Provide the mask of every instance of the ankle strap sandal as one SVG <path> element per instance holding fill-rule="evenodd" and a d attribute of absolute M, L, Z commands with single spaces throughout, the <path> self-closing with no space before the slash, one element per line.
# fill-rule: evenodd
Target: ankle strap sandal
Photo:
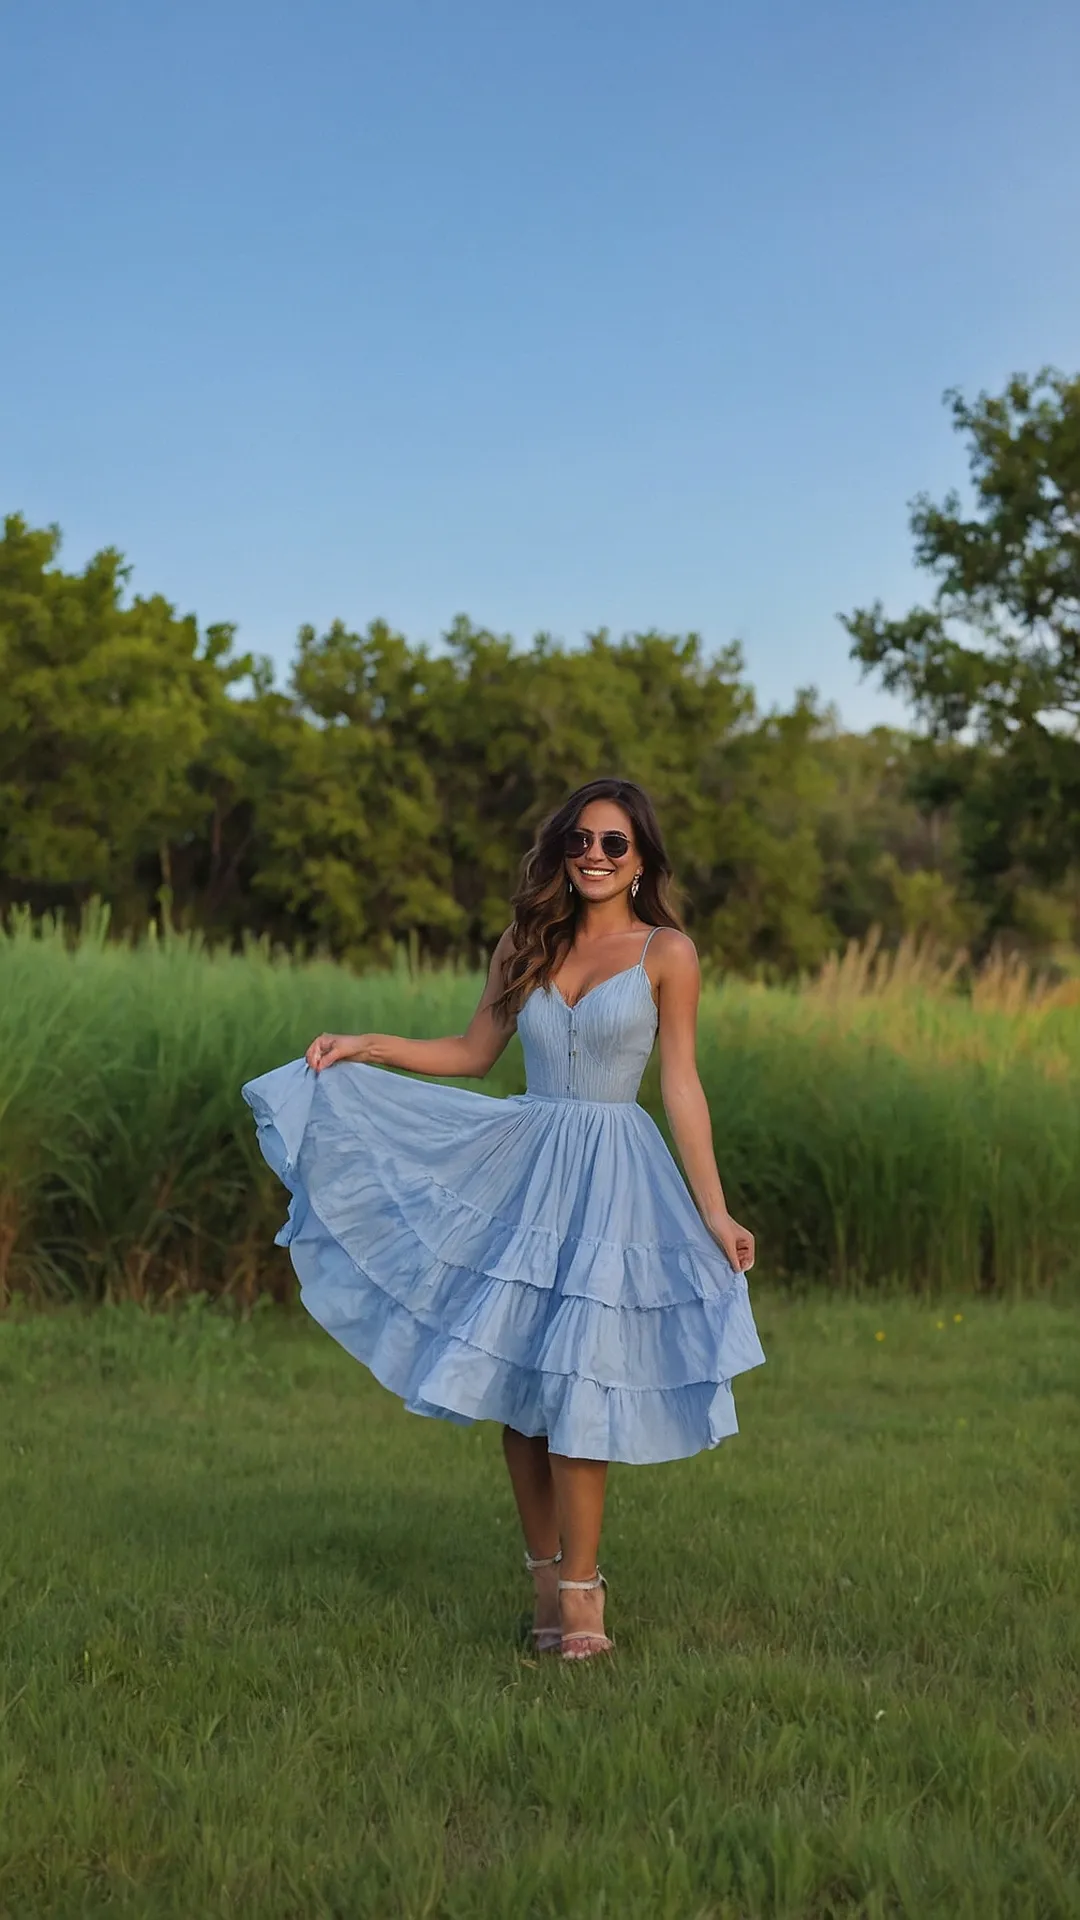
<path fill-rule="evenodd" d="M 562 1633 L 562 1657 L 566 1660 L 583 1660 L 614 1651 L 614 1642 L 601 1631 L 580 1629 Z M 598 1567 L 595 1576 L 587 1581 L 558 1580 L 559 1595 L 566 1591 L 590 1592 L 600 1590 L 606 1593 L 607 1583 Z"/>

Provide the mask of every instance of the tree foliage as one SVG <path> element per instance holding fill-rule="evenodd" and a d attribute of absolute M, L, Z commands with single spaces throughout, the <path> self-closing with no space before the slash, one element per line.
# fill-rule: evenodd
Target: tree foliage
<path fill-rule="evenodd" d="M 808 689 L 786 710 L 760 711 L 736 645 L 710 653 L 695 634 L 594 632 L 573 649 L 541 634 L 525 646 L 459 618 L 436 647 L 414 644 L 380 620 L 359 633 L 336 621 L 324 633 L 305 626 L 282 685 L 266 661 L 239 650 L 232 626 L 203 626 L 159 597 L 131 596 L 121 556 L 109 550 L 75 573 L 59 565 L 59 536 L 10 517 L 0 540 L 0 907 L 18 902 L 73 913 L 94 893 L 109 899 L 116 927 L 137 929 L 158 918 L 232 941 L 250 930 L 287 946 L 323 949 L 359 963 L 386 959 L 402 940 L 433 956 L 478 959 L 505 923 L 519 862 L 541 817 L 576 783 L 613 770 L 639 779 L 655 797 L 684 891 L 688 921 L 704 954 L 721 966 L 783 977 L 818 964 L 831 947 L 878 924 L 888 938 L 913 930 L 977 943 L 988 920 L 967 870 L 980 807 L 997 821 L 1002 764 L 984 744 L 925 745 L 892 729 L 846 735 Z M 1032 852 L 1028 890 L 1016 890 L 1017 915 L 1038 941 L 1060 936 L 1062 905 Z M 1051 805 L 1044 758 L 1030 768 L 1029 805 Z"/>
<path fill-rule="evenodd" d="M 932 603 L 890 619 L 879 603 L 845 617 L 855 656 L 890 689 L 907 696 L 929 736 L 921 772 L 924 790 L 946 798 L 957 813 L 963 879 L 994 927 L 1023 926 L 1026 901 L 1058 891 L 1058 906 L 1080 900 L 1080 380 L 1046 369 L 1033 379 L 1015 376 L 1000 396 L 947 396 L 956 429 L 967 438 L 973 500 L 969 511 L 954 492 L 939 505 L 920 495 L 909 516 L 916 561 L 936 581 Z"/>

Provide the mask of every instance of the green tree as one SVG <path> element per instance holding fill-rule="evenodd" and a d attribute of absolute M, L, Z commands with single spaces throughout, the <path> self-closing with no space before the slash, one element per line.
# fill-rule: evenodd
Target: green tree
<path fill-rule="evenodd" d="M 396 939 L 411 933 L 429 948 L 444 945 L 463 933 L 465 917 L 454 896 L 434 772 L 422 747 L 423 719 L 429 697 L 426 656 L 378 620 L 359 636 L 337 621 L 320 637 L 311 626 L 302 629 L 289 684 L 293 731 L 277 785 L 263 795 L 260 818 L 262 860 L 253 882 L 258 899 L 291 925 L 293 934 L 357 958 L 386 957 Z"/>
<path fill-rule="evenodd" d="M 873 927 L 879 929 L 890 946 L 906 933 L 929 933 L 945 945 L 966 946 L 978 942 L 986 915 L 972 894 L 963 863 L 954 803 L 956 782 L 946 778 L 950 760 L 968 753 L 964 748 L 941 748 L 893 727 L 876 726 L 864 734 L 830 732 L 819 740 L 818 751 L 828 788 L 815 814 L 815 836 L 823 864 L 821 907 L 844 940 L 865 937 Z"/>
<path fill-rule="evenodd" d="M 931 741 L 949 746 L 963 737 L 986 750 L 945 755 L 944 782 L 957 809 L 965 870 L 974 892 L 987 908 L 992 932 L 1013 923 L 1024 890 L 1073 892 L 1080 863 L 1080 380 L 1047 369 L 1031 380 L 1017 375 L 999 397 L 982 394 L 971 404 L 955 393 L 948 396 L 956 429 L 967 437 L 973 495 L 970 512 L 954 492 L 939 505 L 920 495 L 910 513 L 916 560 L 937 582 L 932 602 L 897 619 L 886 618 L 880 603 L 845 617 L 857 660 L 910 700 Z M 923 768 L 930 786 L 934 784 L 931 754 Z"/>
<path fill-rule="evenodd" d="M 0 543 L 0 870 L 5 896 L 49 906 L 105 893 L 125 915 L 138 914 L 148 872 L 154 892 L 171 884 L 171 847 L 202 831 L 209 803 L 191 777 L 233 683 L 250 672 L 251 660 L 232 655 L 232 629 L 212 626 L 201 636 L 194 618 L 181 616 L 159 595 L 122 604 L 129 571 L 113 549 L 96 555 L 81 574 L 67 574 L 54 564 L 59 545 L 58 530 L 31 530 L 19 516 L 9 516 Z"/>

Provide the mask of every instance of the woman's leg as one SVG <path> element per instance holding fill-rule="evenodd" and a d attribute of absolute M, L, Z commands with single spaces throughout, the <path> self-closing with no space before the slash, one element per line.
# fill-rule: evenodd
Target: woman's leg
<path fill-rule="evenodd" d="M 559 1535 L 553 1482 L 546 1437 L 522 1435 L 510 1427 L 503 1427 L 503 1448 L 527 1550 L 533 1558 L 550 1558 L 559 1551 Z M 536 1590 L 535 1627 L 542 1629 L 556 1629 L 560 1621 L 557 1583 L 560 1567 L 538 1568 L 533 1576 Z"/>
<path fill-rule="evenodd" d="M 560 1574 L 564 1580 L 586 1581 L 595 1577 L 606 1490 L 607 1462 L 549 1455 L 563 1556 Z M 603 1633 L 604 1594 L 602 1588 L 585 1592 L 566 1591 L 561 1597 L 561 1619 L 564 1632 Z"/>

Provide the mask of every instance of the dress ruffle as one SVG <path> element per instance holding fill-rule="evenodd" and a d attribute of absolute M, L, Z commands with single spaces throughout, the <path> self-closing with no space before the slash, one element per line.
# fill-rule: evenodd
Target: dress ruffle
<path fill-rule="evenodd" d="M 289 1247 L 305 1306 L 317 1321 L 415 1413 L 467 1423 L 488 1418 L 548 1439 L 551 1450 L 571 1456 L 641 1463 L 684 1458 L 738 1431 L 730 1380 L 764 1361 L 750 1309 L 747 1286 L 708 1234 L 655 1124 L 636 1103 L 552 1099 L 528 1095 L 501 1100 L 350 1063 L 316 1075 L 299 1060 L 251 1082 L 242 1090 L 255 1115 L 263 1153 L 292 1195 L 288 1221 L 277 1238 Z"/>

